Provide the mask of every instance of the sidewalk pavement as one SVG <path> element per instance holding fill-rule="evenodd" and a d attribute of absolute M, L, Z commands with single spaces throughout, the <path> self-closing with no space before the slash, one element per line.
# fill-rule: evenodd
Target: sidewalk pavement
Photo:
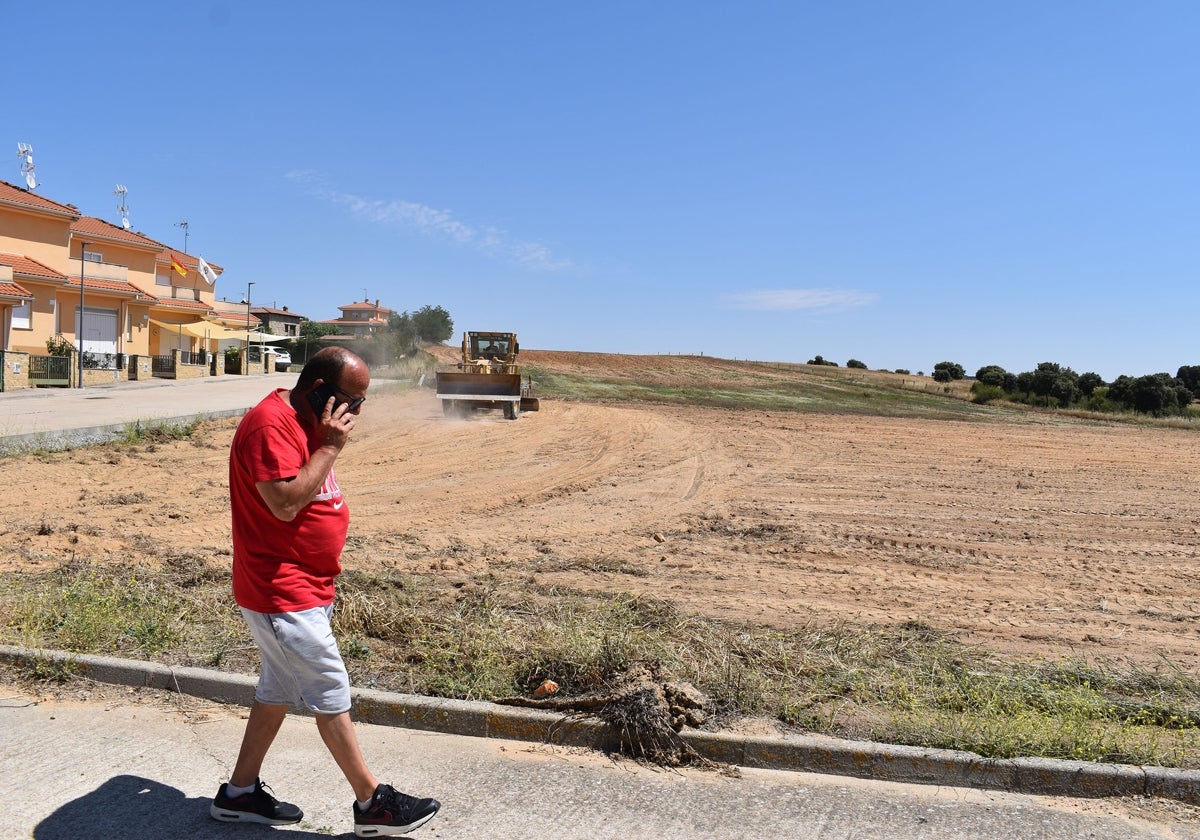
<path fill-rule="evenodd" d="M 359 723 L 355 726 L 368 763 L 380 778 L 407 792 L 439 799 L 444 808 L 431 822 L 411 834 L 415 838 L 599 840 L 649 837 L 664 840 L 743 840 L 926 840 L 952 837 L 979 840 L 1109 838 L 1113 840 L 1200 839 L 1200 825 L 1152 813 L 1155 823 L 1115 806 L 961 788 L 912 785 L 755 768 L 729 773 L 695 770 L 669 771 L 608 758 L 592 750 L 502 739 L 472 738 L 437 731 Z M 207 816 L 210 799 L 232 768 L 244 726 L 244 710 L 162 690 L 115 691 L 84 688 L 87 699 L 38 701 L 18 688 L 0 685 L 0 837 L 45 840 L 142 840 L 349 837 L 351 792 L 321 742 L 312 719 L 289 715 L 269 755 L 262 775 L 280 799 L 298 804 L 306 814 L 300 825 L 275 828 L 219 823 Z"/>
<path fill-rule="evenodd" d="M 612 836 L 791 838 L 795 837 L 900 838 L 961 837 L 1193 837 L 1200 840 L 1200 823 L 1174 827 L 1170 834 L 1139 834 L 1127 825 L 1113 833 L 1077 813 L 1040 816 L 1029 824 L 1058 829 L 1026 833 L 1005 828 L 1003 820 L 1025 820 L 1048 806 L 1039 797 L 1156 797 L 1200 804 L 1200 773 L 1162 768 L 1039 759 L 990 760 L 971 753 L 841 740 L 822 736 L 759 737 L 685 730 L 684 739 L 699 755 L 752 780 L 743 790 L 722 781 L 729 773 L 646 769 L 626 762 L 610 763 L 602 750 L 612 745 L 612 733 L 590 719 L 494 704 L 354 689 L 354 716 L 366 739 L 418 745 L 417 782 L 406 774 L 395 777 L 426 795 L 468 796 L 482 810 L 468 819 L 487 820 L 487 796 L 504 797 L 503 830 L 484 821 L 466 832 L 432 836 L 524 837 L 527 801 L 541 805 L 540 784 L 504 761 L 509 755 L 540 754 L 573 764 L 567 799 L 592 821 L 580 823 L 578 813 L 562 824 L 552 821 L 559 809 L 546 807 L 540 827 L 555 830 L 556 840 Z M 256 680 L 245 675 L 97 656 L 0 646 L 0 662 L 26 666 L 37 660 L 73 665 L 76 673 L 96 681 L 224 704 L 227 710 L 250 705 Z M 869 826 L 877 808 L 913 808 L 946 817 L 944 797 L 961 808 L 971 830 L 955 831 L 921 820 Z M 205 778 L 184 775 L 190 795 L 208 797 L 230 767 L 240 734 L 230 732 L 223 751 L 209 751 Z M 428 745 L 481 757 L 488 771 L 448 786 L 446 778 L 457 778 L 453 760 L 446 767 Z M 111 742 L 111 736 L 83 734 L 78 744 L 59 744 L 59 759 L 70 772 L 93 761 L 95 737 Z M 285 751 L 300 750 L 315 765 L 329 762 L 313 730 L 301 746 L 290 742 Z M 6 725 L 0 729 L 0 779 L 15 778 L 3 766 L 27 748 L 5 742 Z M 658 822 L 647 831 L 640 806 L 621 799 L 626 782 L 640 800 L 657 790 L 647 807 Z M 171 734 L 174 759 L 195 749 L 195 732 Z M 299 790 L 337 790 L 338 780 L 333 778 Z M 821 806 L 802 802 L 816 788 L 821 788 Z M 696 780 L 696 789 L 674 787 L 677 779 Z M 828 791 L 834 790 L 835 813 L 826 810 Z M 325 825 L 338 825 L 335 807 L 329 813 Z M 630 771 L 627 775 L 600 772 L 614 767 Z M 5 825 L 4 797 L 0 797 L 0 825 Z M 101 799 L 119 792 L 93 791 Z M 396 758 L 396 767 L 408 767 L 407 759 Z M 438 770 L 427 770 L 432 754 Z M 445 740 L 427 740 L 435 732 Z"/>
<path fill-rule="evenodd" d="M 294 372 L 240 376 L 226 376 L 189 380 L 152 379 L 91 386 L 80 389 L 40 388 L 0 393 L 0 456 L 34 450 L 55 450 L 105 442 L 122 436 L 130 424 L 184 424 L 197 420 L 242 415 L 273 389 L 292 387 L 299 370 Z"/>

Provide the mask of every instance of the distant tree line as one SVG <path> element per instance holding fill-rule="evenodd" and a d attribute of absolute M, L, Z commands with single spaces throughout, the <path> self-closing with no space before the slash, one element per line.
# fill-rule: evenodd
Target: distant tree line
<path fill-rule="evenodd" d="M 1079 373 L 1053 362 L 1042 362 L 1032 372 L 1012 373 L 997 365 L 986 365 L 977 371 L 971 387 L 972 399 L 979 404 L 1001 399 L 1030 405 L 1057 408 L 1077 408 L 1101 412 L 1129 411 L 1158 416 L 1183 414 L 1200 395 L 1200 365 L 1180 367 L 1174 376 L 1164 372 L 1137 377 L 1122 375 L 1110 383 L 1094 372 Z M 966 379 L 966 373 L 962 364 L 941 360 L 933 366 L 931 377 L 936 381 L 946 383 Z M 806 364 L 839 366 L 834 362 L 817 355 Z M 866 369 L 867 365 L 855 358 L 846 362 L 846 368 Z M 908 369 L 895 369 L 896 374 L 910 374 Z"/>
<path fill-rule="evenodd" d="M 1078 374 L 1070 368 L 1051 362 L 1042 362 L 1034 370 L 1014 374 L 997 365 L 986 365 L 978 370 L 971 388 L 974 402 L 982 403 L 1000 399 L 1032 405 L 1059 408 L 1082 408 L 1093 411 L 1106 412 L 1130 411 L 1157 416 L 1182 414 L 1200 391 L 1200 366 L 1181 366 L 1174 377 L 1165 372 L 1136 377 L 1122 375 L 1109 384 L 1094 372 Z"/>

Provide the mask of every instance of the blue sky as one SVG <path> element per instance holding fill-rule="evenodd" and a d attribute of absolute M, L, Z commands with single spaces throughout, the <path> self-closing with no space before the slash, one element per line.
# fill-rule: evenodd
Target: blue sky
<path fill-rule="evenodd" d="M 9 169 L 0 178 L 21 184 L 16 143 L 33 144 L 41 194 L 118 223 L 116 184 L 126 185 L 132 228 L 178 248 L 188 220 L 188 250 L 224 267 L 217 294 L 238 301 L 252 280 L 254 303 L 288 307 L 316 320 L 336 317 L 338 305 L 374 298 L 399 311 L 442 305 L 461 329 L 514 329 L 526 348 L 707 355 L 781 361 L 860 359 L 871 368 L 930 370 L 939 360 L 1024 371 L 1048 360 L 1111 379 L 1200 364 L 1194 333 L 1198 301 L 1199 5 L 1193 2 L 745 2 L 420 2 L 28 3 L 6 13 Z"/>

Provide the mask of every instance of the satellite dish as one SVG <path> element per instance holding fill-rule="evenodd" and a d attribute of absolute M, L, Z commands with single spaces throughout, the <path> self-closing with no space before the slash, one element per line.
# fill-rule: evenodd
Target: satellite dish
<path fill-rule="evenodd" d="M 26 173 L 25 179 L 28 189 L 32 190 L 37 187 L 37 182 L 34 174 L 31 170 Z"/>

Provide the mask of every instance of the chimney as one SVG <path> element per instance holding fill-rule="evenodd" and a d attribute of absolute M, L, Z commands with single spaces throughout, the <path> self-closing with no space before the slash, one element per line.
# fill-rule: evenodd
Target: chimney
<path fill-rule="evenodd" d="M 375 301 L 375 305 L 377 308 L 380 304 L 380 301 L 381 300 L 377 299 Z"/>

